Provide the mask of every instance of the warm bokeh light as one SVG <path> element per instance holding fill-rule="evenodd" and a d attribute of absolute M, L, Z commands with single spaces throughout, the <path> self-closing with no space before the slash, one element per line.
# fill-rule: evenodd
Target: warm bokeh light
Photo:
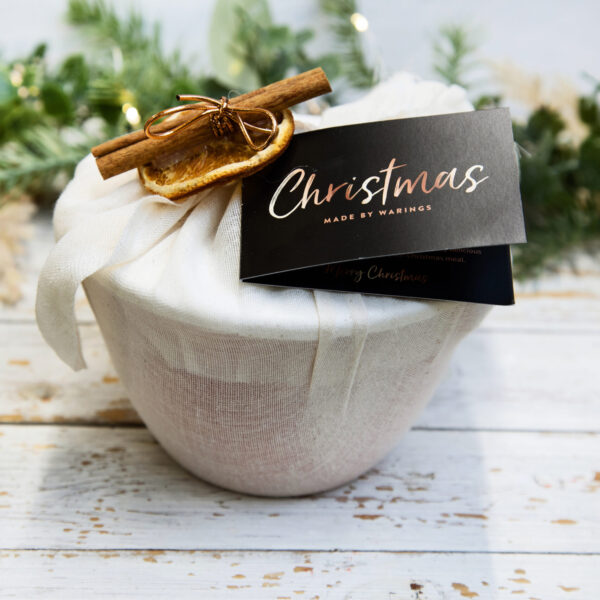
<path fill-rule="evenodd" d="M 353 13 L 350 18 L 350 21 L 357 31 L 362 32 L 367 31 L 369 24 L 367 18 L 363 15 L 359 13 Z"/>
<path fill-rule="evenodd" d="M 141 118 L 139 113 L 137 109 L 133 106 L 129 106 L 125 112 L 125 116 L 128 123 L 134 126 L 140 123 Z"/>
<path fill-rule="evenodd" d="M 18 87 L 22 84 L 23 80 L 23 77 L 22 72 L 15 68 L 10 73 L 9 78 L 11 83 L 14 87 Z"/>

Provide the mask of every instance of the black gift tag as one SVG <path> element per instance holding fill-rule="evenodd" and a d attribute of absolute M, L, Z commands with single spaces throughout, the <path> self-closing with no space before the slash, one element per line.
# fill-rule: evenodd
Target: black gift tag
<path fill-rule="evenodd" d="M 296 135 L 285 153 L 274 163 L 243 181 L 240 279 L 254 283 L 498 304 L 514 303 L 509 245 L 526 241 L 510 115 L 507 109 L 488 110 L 359 124 L 325 129 Z"/>

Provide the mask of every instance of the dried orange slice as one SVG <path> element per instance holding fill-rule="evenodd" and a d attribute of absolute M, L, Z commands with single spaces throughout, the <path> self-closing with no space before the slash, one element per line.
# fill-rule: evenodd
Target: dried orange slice
<path fill-rule="evenodd" d="M 206 143 L 200 151 L 167 166 L 159 166 L 152 164 L 147 164 L 138 168 L 140 178 L 145 187 L 152 192 L 173 200 L 181 199 L 213 185 L 226 183 L 234 179 L 248 176 L 256 172 L 277 158 L 287 147 L 294 133 L 294 123 L 291 111 L 282 110 L 282 117 L 273 140 L 263 150 L 255 151 L 246 144 L 240 136 L 215 138 Z"/>

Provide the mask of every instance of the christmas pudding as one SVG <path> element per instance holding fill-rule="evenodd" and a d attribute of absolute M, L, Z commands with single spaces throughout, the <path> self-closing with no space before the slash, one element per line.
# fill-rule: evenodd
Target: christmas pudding
<path fill-rule="evenodd" d="M 459 340 L 479 323 L 490 307 L 466 302 L 411 300 L 395 297 L 243 283 L 239 280 L 241 183 L 239 179 L 200 191 L 177 202 L 149 192 L 133 170 L 103 182 L 92 155 L 84 159 L 55 207 L 54 225 L 57 242 L 40 276 L 36 311 L 42 333 L 61 358 L 76 370 L 85 367 L 73 311 L 73 294 L 82 281 L 115 367 L 143 421 L 165 450 L 186 469 L 204 480 L 236 491 L 267 496 L 294 496 L 324 491 L 352 480 L 384 458 L 413 423 L 433 393 Z M 419 80 L 409 74 L 397 74 L 358 101 L 328 109 L 320 117 L 295 116 L 297 131 L 352 123 L 473 110 L 462 89 Z"/>

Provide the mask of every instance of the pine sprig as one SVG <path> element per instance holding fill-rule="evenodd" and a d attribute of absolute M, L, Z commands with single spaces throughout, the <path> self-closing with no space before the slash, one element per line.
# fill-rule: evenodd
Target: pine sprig
<path fill-rule="evenodd" d="M 221 81 L 232 86 L 236 92 L 246 92 L 260 86 L 264 86 L 294 74 L 320 66 L 324 69 L 330 79 L 335 79 L 339 73 L 339 61 L 337 56 L 330 54 L 313 55 L 308 52 L 307 47 L 315 32 L 307 28 L 293 30 L 290 26 L 274 22 L 268 3 L 264 0 L 256 0 L 244 3 L 232 0 L 217 6 L 213 15 L 211 42 L 211 50 L 214 62 L 222 71 L 215 76 Z M 214 35 L 224 27 L 231 32 L 230 38 L 225 40 L 220 36 Z"/>
<path fill-rule="evenodd" d="M 341 73 L 353 88 L 370 88 L 378 82 L 379 76 L 375 69 L 367 64 L 363 49 L 361 34 L 353 23 L 353 15 L 358 15 L 356 0 L 319 0 L 319 4 L 323 13 L 329 17 L 331 24 L 331 29 L 335 36 L 337 44 L 337 52 Z"/>
<path fill-rule="evenodd" d="M 477 47 L 469 31 L 460 25 L 448 25 L 440 28 L 439 37 L 433 46 L 434 60 L 433 70 L 448 84 L 455 84 L 465 88 L 468 87 L 466 76 L 473 66 L 473 57 Z"/>
<path fill-rule="evenodd" d="M 26 131 L 19 141 L 10 142 L 0 147 L 0 197 L 19 188 L 26 190 L 28 194 L 36 196 L 39 202 L 53 199 L 71 176 L 76 165 L 89 151 L 91 146 L 99 142 L 99 138 L 85 135 L 79 129 L 69 128 L 58 129 L 40 125 Z M 65 139 L 70 139 L 69 143 L 65 143 Z"/>
<path fill-rule="evenodd" d="M 515 267 L 518 278 L 522 279 L 536 276 L 574 249 L 598 250 L 600 237 L 600 111 L 594 94 L 580 99 L 580 117 L 589 129 L 589 134 L 579 147 L 561 142 L 561 133 L 566 125 L 558 113 L 546 107 L 534 111 L 525 124 L 514 124 L 515 140 L 523 150 L 520 161 L 520 181 L 528 239 L 528 243 L 514 248 Z"/>
<path fill-rule="evenodd" d="M 94 52 L 70 55 L 56 70 L 50 70 L 45 60 L 45 45 L 39 45 L 28 57 L 0 65 L 0 197 L 17 196 L 23 193 L 34 197 L 39 203 L 54 200 L 79 160 L 89 152 L 89 148 L 104 139 L 125 133 L 159 110 L 174 103 L 176 93 L 191 92 L 215 96 L 227 91 L 213 79 L 192 74 L 179 52 L 163 52 L 159 26 L 148 27 L 142 17 L 134 11 L 122 19 L 105 0 L 70 0 L 67 18 L 71 25 L 80 31 L 84 40 L 94 45 Z M 80 133 L 90 119 L 99 121 L 99 130 L 94 136 Z"/>
<path fill-rule="evenodd" d="M 69 0 L 67 15 L 67 21 L 72 25 L 89 28 L 89 33 L 97 36 L 99 42 L 111 41 L 124 52 L 128 53 L 139 52 L 156 52 L 160 54 L 161 47 L 160 32 L 156 25 L 153 31 L 149 34 L 143 19 L 139 13 L 132 10 L 126 18 L 120 18 L 112 7 L 103 0 L 98 0 L 91 2 L 87 0 Z"/>
<path fill-rule="evenodd" d="M 67 18 L 70 24 L 81 29 L 83 35 L 95 41 L 97 60 L 91 65 L 93 73 L 90 83 L 88 98 L 92 112 L 98 113 L 111 124 L 127 128 L 122 109 L 124 104 L 134 106 L 144 120 L 162 108 L 172 105 L 177 93 L 194 93 L 210 95 L 228 92 L 212 78 L 193 74 L 178 50 L 168 53 L 164 51 L 158 22 L 150 28 L 140 14 L 131 10 L 126 17 L 120 17 L 112 6 L 101 0 L 70 0 Z"/>
<path fill-rule="evenodd" d="M 293 70 L 297 72 L 306 70 L 315 66 L 320 60 L 312 60 L 308 55 L 305 49 L 306 44 L 313 36 L 313 32 L 307 29 L 303 29 L 296 32 L 292 31 L 288 26 L 276 24 L 272 21 L 270 11 L 266 10 L 266 18 L 259 19 L 243 6 L 237 6 L 235 12 L 237 23 L 236 35 L 231 45 L 233 53 L 244 65 L 250 65 L 255 72 L 260 85 L 264 86 L 284 78 Z"/>

